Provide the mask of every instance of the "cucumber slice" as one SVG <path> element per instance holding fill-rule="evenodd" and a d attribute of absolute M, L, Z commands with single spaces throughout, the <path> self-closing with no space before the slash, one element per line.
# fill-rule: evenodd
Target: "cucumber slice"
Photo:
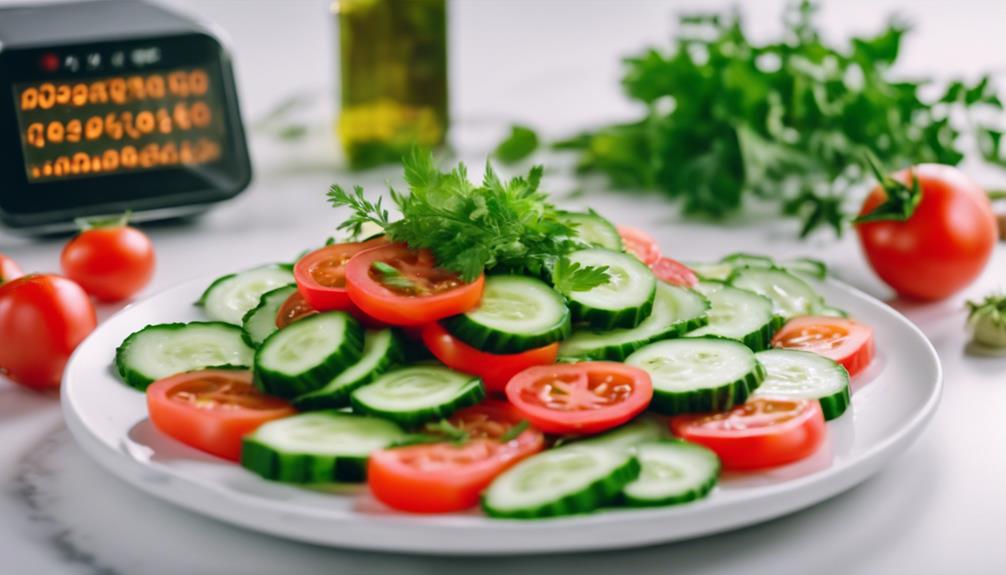
<path fill-rule="evenodd" d="M 362 355 L 358 361 L 341 372 L 326 385 L 318 390 L 296 397 L 292 404 L 299 410 L 310 410 L 347 407 L 350 403 L 349 396 L 353 390 L 372 381 L 395 365 L 401 363 L 404 359 L 403 345 L 399 337 L 390 328 L 378 331 L 369 331 L 365 333 Z"/>
<path fill-rule="evenodd" d="M 772 302 L 767 298 L 746 290 L 735 288 L 721 284 L 700 284 L 696 289 L 703 292 L 710 301 L 709 324 L 689 333 L 688 337 L 715 336 L 738 340 L 754 350 L 768 349 L 773 334 L 782 326 L 782 319 L 774 314 Z"/>
<path fill-rule="evenodd" d="M 441 321 L 442 326 L 451 334 L 477 349 L 496 354 L 513 354 L 545 346 L 568 337 L 571 330 L 570 312 L 563 298 L 548 285 L 539 280 L 525 276 L 503 275 L 487 277 L 481 300 L 478 307 L 466 313 L 447 318 Z"/>
<path fill-rule="evenodd" d="M 339 482 L 363 482 L 366 477 L 366 464 L 371 452 L 388 447 L 408 437 L 400 427 L 389 421 L 337 411 L 321 411 L 301 414 L 265 423 L 243 439 L 240 465 L 268 480 L 300 484 Z"/>
<path fill-rule="evenodd" d="M 564 360 L 580 360 L 591 359 L 621 361 L 638 349 L 652 342 L 675 337 L 707 324 L 708 301 L 696 292 L 685 288 L 658 282 L 653 308 L 650 315 L 636 327 L 606 331 L 577 330 L 567 339 L 560 344 L 558 356 Z"/>
<path fill-rule="evenodd" d="M 359 323 L 346 313 L 335 311 L 306 317 L 269 336 L 255 353 L 255 383 L 264 392 L 282 397 L 291 398 L 317 390 L 328 384 L 332 378 L 359 360 L 363 346 L 363 331 Z"/>
<path fill-rule="evenodd" d="M 640 466 L 634 456 L 626 451 L 575 444 L 546 451 L 524 460 L 497 477 L 483 494 L 482 505 L 485 512 L 494 517 L 529 519 L 591 512 L 614 500 L 625 486 L 639 475 Z"/>
<path fill-rule="evenodd" d="M 415 426 L 428 421 L 445 418 L 458 409 L 479 403 L 486 395 L 479 378 L 436 365 L 418 365 L 390 371 L 380 376 L 372 382 L 353 391 L 351 395 L 351 403 L 354 411 L 386 418 L 407 427 Z"/>
<path fill-rule="evenodd" d="M 128 336 L 116 350 L 115 365 L 125 383 L 140 390 L 145 390 L 149 384 L 159 379 L 180 373 L 211 367 L 231 366 L 249 368 L 253 363 L 253 350 L 243 341 L 241 328 L 223 322 L 193 322 L 150 325 Z"/>
<path fill-rule="evenodd" d="M 676 439 L 665 439 L 660 441 L 649 442 L 636 446 L 636 456 L 641 466 L 640 476 L 623 489 L 623 501 L 630 506 L 658 506 L 679 504 L 693 501 L 706 497 L 716 484 L 721 465 L 716 454 L 703 446 Z"/>
<path fill-rule="evenodd" d="M 850 316 L 848 312 L 844 310 L 827 305 L 820 305 L 815 311 L 816 315 L 831 317 L 849 318 Z"/>
<path fill-rule="evenodd" d="M 787 319 L 799 315 L 811 315 L 823 302 L 822 297 L 804 280 L 786 271 L 779 269 L 743 268 L 735 271 L 731 276 L 728 283 L 735 287 L 748 290 L 768 298 L 772 300 L 775 313 Z"/>
<path fill-rule="evenodd" d="M 560 219 L 569 224 L 575 226 L 577 237 L 589 245 L 614 251 L 622 251 L 623 247 L 621 237 L 616 228 L 612 223 L 595 213 L 567 212 L 560 213 Z"/>
<path fill-rule="evenodd" d="M 826 264 L 822 261 L 810 258 L 802 257 L 783 262 L 782 267 L 786 270 L 795 273 L 802 274 L 818 280 L 822 280 L 826 278 L 828 274 L 828 269 Z"/>
<path fill-rule="evenodd" d="M 845 368 L 830 359 L 814 353 L 800 350 L 773 349 L 757 353 L 756 358 L 766 369 L 766 378 L 755 394 L 762 396 L 778 396 L 795 399 L 819 399 L 825 420 L 835 419 L 843 414 L 851 401 L 849 377 Z"/>
<path fill-rule="evenodd" d="M 737 341 L 712 337 L 671 339 L 645 346 L 628 357 L 625 363 L 647 371 L 651 377 L 654 393 L 650 409 L 668 415 L 687 413 L 725 411 L 743 403 L 765 378 L 765 371 L 750 349 Z"/>
<path fill-rule="evenodd" d="M 268 336 L 278 330 L 276 323 L 277 314 L 282 306 L 293 293 L 297 291 L 296 285 L 292 284 L 269 291 L 262 295 L 258 305 L 246 313 L 242 321 L 245 341 L 254 348 L 260 346 Z"/>
<path fill-rule="evenodd" d="M 263 294 L 272 290 L 295 282 L 289 265 L 266 265 L 237 273 L 226 275 L 215 280 L 206 290 L 196 304 L 203 307 L 207 316 L 214 320 L 240 325 L 246 313 L 258 305 Z"/>
<path fill-rule="evenodd" d="M 735 268 L 742 268 L 746 267 L 757 268 L 773 268 L 777 267 L 773 259 L 767 256 L 753 254 L 741 252 L 737 252 L 721 258 L 721 263 L 729 264 Z"/>
<path fill-rule="evenodd" d="M 727 280 L 734 270 L 734 266 L 728 263 L 721 263 L 685 263 L 700 279 L 705 280 L 723 281 Z"/>
<path fill-rule="evenodd" d="M 601 249 L 588 249 L 574 252 L 568 256 L 570 260 L 583 266 L 607 266 L 609 279 L 606 283 L 585 291 L 575 291 L 567 295 L 574 320 L 586 322 L 595 329 L 630 328 L 638 325 L 651 313 L 657 281 L 648 267 L 632 255 Z"/>
<path fill-rule="evenodd" d="M 585 445 L 595 447 L 601 447 L 634 453 L 637 446 L 643 443 L 658 440 L 668 436 L 667 423 L 654 416 L 645 414 L 624 425 L 613 430 L 590 438 L 577 441 L 570 445 Z"/>

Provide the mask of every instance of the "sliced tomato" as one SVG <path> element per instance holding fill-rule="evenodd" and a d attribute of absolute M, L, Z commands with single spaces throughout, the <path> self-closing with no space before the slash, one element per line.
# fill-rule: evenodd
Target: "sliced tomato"
<path fill-rule="evenodd" d="M 464 313 L 478 305 L 484 285 L 484 274 L 471 283 L 463 282 L 457 274 L 436 267 L 433 255 L 427 250 L 413 250 L 402 244 L 393 244 L 360 252 L 346 264 L 346 289 L 352 302 L 368 315 L 388 324 L 399 326 L 415 326 L 430 323 L 448 316 Z M 390 281 L 387 273 L 381 270 L 393 269 L 395 282 Z"/>
<path fill-rule="evenodd" d="M 318 311 L 347 310 L 350 304 L 350 300 L 346 290 L 345 269 L 347 263 L 353 256 L 362 251 L 388 244 L 388 240 L 382 236 L 377 238 L 363 242 L 345 243 L 329 245 L 309 253 L 298 260 L 294 267 L 294 275 L 300 292 L 311 307 Z"/>
<path fill-rule="evenodd" d="M 251 372 L 239 370 L 210 369 L 171 376 L 154 382 L 146 389 L 149 417 L 158 430 L 187 445 L 232 461 L 239 461 L 243 436 L 253 431 L 263 423 L 295 414 L 295 410 L 284 400 L 263 394 L 253 385 Z"/>
<path fill-rule="evenodd" d="M 875 354 L 875 343 L 872 329 L 868 326 L 849 319 L 833 317 L 806 316 L 792 319 L 773 337 L 772 344 L 776 347 L 809 351 L 829 358 L 844 366 L 852 377 L 870 365 Z"/>
<path fill-rule="evenodd" d="M 725 470 L 747 470 L 771 467 L 797 461 L 814 453 L 824 441 L 826 430 L 823 414 L 817 400 L 795 400 L 776 398 L 754 398 L 730 411 L 712 414 L 675 416 L 669 422 L 674 434 L 686 440 L 706 446 L 719 456 Z"/>
<path fill-rule="evenodd" d="M 667 283 L 678 286 L 691 288 L 698 284 L 698 279 L 695 273 L 685 265 L 669 257 L 663 256 L 650 266 L 655 276 L 659 279 Z"/>
<path fill-rule="evenodd" d="M 449 443 L 422 444 L 378 451 L 370 455 L 367 472 L 369 488 L 377 499 L 394 508 L 415 513 L 443 513 L 463 510 L 476 506 L 481 493 L 495 477 L 520 460 L 540 451 L 544 445 L 544 436 L 538 431 L 530 427 L 508 442 L 501 441 L 504 435 L 520 421 L 520 416 L 506 403 L 490 401 L 455 413 L 450 419 L 452 423 L 468 432 L 471 439 L 460 445 Z"/>
<path fill-rule="evenodd" d="M 277 327 L 281 329 L 302 318 L 319 313 L 319 312 L 310 305 L 299 290 L 292 293 L 282 305 L 277 313 L 275 321 Z"/>
<path fill-rule="evenodd" d="M 435 357 L 449 367 L 481 378 L 488 391 L 503 392 L 510 379 L 529 367 L 555 364 L 558 352 L 559 342 L 515 354 L 492 354 L 481 351 L 454 337 L 437 323 L 431 323 L 424 328 L 422 334 L 423 342 Z"/>
<path fill-rule="evenodd" d="M 0 284 L 12 281 L 23 276 L 23 272 L 14 260 L 5 255 L 0 252 Z"/>
<path fill-rule="evenodd" d="M 637 228 L 626 226 L 617 226 L 625 251 L 634 255 L 644 263 L 649 266 L 655 264 L 661 257 L 661 251 L 659 246 L 655 240 L 647 233 Z"/>
<path fill-rule="evenodd" d="M 507 398 L 531 424 L 547 433 L 560 434 L 594 434 L 622 425 L 646 409 L 653 395 L 651 380 L 645 371 L 616 362 L 583 362 L 579 363 L 533 367 L 525 370 L 512 378 L 506 387 Z"/>

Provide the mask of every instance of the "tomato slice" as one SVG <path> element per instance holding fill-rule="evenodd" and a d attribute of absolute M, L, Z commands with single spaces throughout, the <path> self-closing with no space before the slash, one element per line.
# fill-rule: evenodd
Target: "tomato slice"
<path fill-rule="evenodd" d="M 413 250 L 402 244 L 392 244 L 357 253 L 346 266 L 346 289 L 352 302 L 368 315 L 389 324 L 399 326 L 414 326 L 426 324 L 453 315 L 463 313 L 477 306 L 483 290 L 484 274 L 471 283 L 464 283 L 456 274 L 436 267 L 433 255 L 427 250 Z M 390 281 L 383 270 L 393 270 L 395 282 Z"/>
<path fill-rule="evenodd" d="M 345 243 L 329 245 L 309 253 L 298 260 L 294 267 L 294 276 L 300 292 L 311 307 L 318 311 L 347 310 L 351 304 L 346 290 L 345 269 L 347 263 L 353 256 L 362 251 L 388 244 L 388 240 L 382 236 L 377 238 L 363 242 Z"/>
<path fill-rule="evenodd" d="M 277 327 L 281 329 L 302 318 L 319 313 L 307 301 L 299 290 L 292 293 L 282 305 L 277 313 L 275 321 Z"/>
<path fill-rule="evenodd" d="M 422 330 L 422 341 L 436 358 L 451 368 L 480 377 L 487 391 L 503 392 L 510 379 L 529 367 L 555 364 L 558 352 L 559 342 L 515 354 L 492 354 L 481 351 L 454 337 L 437 323 L 430 323 Z"/>
<path fill-rule="evenodd" d="M 776 347 L 809 351 L 829 358 L 844 366 L 852 377 L 870 365 L 875 354 L 875 342 L 872 329 L 868 326 L 849 319 L 832 317 L 807 316 L 790 319 L 773 338 L 772 345 Z"/>
<path fill-rule="evenodd" d="M 823 414 L 817 400 L 795 400 L 776 398 L 751 398 L 744 404 L 726 412 L 710 414 L 675 416 L 669 422 L 674 434 L 686 440 L 706 446 L 719 456 L 725 470 L 749 470 L 771 467 L 797 461 L 814 453 L 823 442 L 826 432 Z"/>
<path fill-rule="evenodd" d="M 21 277 L 24 275 L 22 271 L 15 261 L 1 253 L 0 254 L 0 284 L 12 281 Z"/>
<path fill-rule="evenodd" d="M 520 416 L 508 405 L 502 402 L 490 401 L 458 412 L 449 419 L 452 423 L 468 432 L 471 438 L 463 444 L 443 443 L 423 444 L 377 451 L 370 455 L 367 472 L 369 488 L 377 499 L 394 508 L 415 513 L 443 513 L 463 510 L 476 506 L 481 493 L 497 475 L 522 459 L 540 451 L 544 445 L 544 436 L 538 431 L 530 427 L 506 443 L 501 441 L 502 436 L 520 421 Z"/>
<path fill-rule="evenodd" d="M 691 288 L 698 284 L 698 279 L 695 273 L 685 265 L 669 257 L 663 256 L 650 266 L 655 276 L 665 282 L 674 285 Z"/>
<path fill-rule="evenodd" d="M 158 430 L 187 445 L 232 461 L 240 461 L 242 437 L 266 422 L 295 414 L 295 410 L 284 400 L 263 394 L 253 385 L 251 371 L 209 369 L 172 376 L 154 382 L 147 389 L 147 402 L 150 419 Z"/>
<path fill-rule="evenodd" d="M 531 424 L 547 433 L 560 434 L 595 434 L 620 425 L 632 419 L 649 405 L 653 392 L 650 377 L 645 371 L 616 362 L 582 362 L 580 363 L 533 367 L 525 370 L 510 380 L 506 387 L 507 398 Z"/>
<path fill-rule="evenodd" d="M 634 255 L 644 263 L 649 266 L 654 265 L 661 257 L 661 251 L 659 246 L 655 240 L 647 233 L 637 228 L 628 226 L 617 226 L 625 251 Z"/>

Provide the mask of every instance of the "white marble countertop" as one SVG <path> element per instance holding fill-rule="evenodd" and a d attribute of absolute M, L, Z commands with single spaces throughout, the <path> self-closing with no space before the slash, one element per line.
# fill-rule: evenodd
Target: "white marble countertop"
<path fill-rule="evenodd" d="M 1000 245 L 983 277 L 961 296 L 930 306 L 891 302 L 922 328 L 938 350 L 945 369 L 945 394 L 935 418 L 913 447 L 874 478 L 844 494 L 802 512 L 755 527 L 681 543 L 627 551 L 529 558 L 455 559 L 365 553 L 308 546 L 262 536 L 212 521 L 149 498 L 99 468 L 78 449 L 63 427 L 57 397 L 31 393 L 0 379 L 0 572 L 15 574 L 80 573 L 452 573 L 565 572 L 810 573 L 1006 573 L 1006 551 L 1001 543 L 1006 514 L 1002 485 L 1006 475 L 1006 360 L 966 356 L 963 300 L 1006 285 L 1006 246 Z M 522 119 L 561 135 L 589 123 L 633 113 L 617 91 L 617 56 L 667 36 L 670 9 L 695 9 L 700 2 L 508 2 L 484 0 L 454 3 L 451 14 L 453 109 L 461 121 L 462 155 L 475 161 L 508 119 Z M 331 233 L 339 216 L 324 204 L 324 192 L 333 180 L 379 187 L 395 170 L 348 177 L 332 168 L 323 137 L 302 145 L 278 147 L 258 137 L 253 143 L 257 179 L 246 194 L 196 221 L 148 227 L 158 251 L 158 271 L 148 294 L 196 276 L 289 257 Z M 173 4 L 213 19 L 232 36 L 246 117 L 257 118 L 288 93 L 322 87 L 331 76 L 331 43 L 325 1 L 173 0 Z M 916 23 L 917 33 L 906 49 L 904 70 L 968 75 L 1000 67 L 1006 41 L 997 28 L 1006 20 L 1006 5 L 978 0 L 952 2 L 868 1 L 830 2 L 823 13 L 830 33 L 873 30 L 890 8 L 898 8 Z M 686 259 L 714 258 L 743 244 L 744 249 L 794 255 L 812 253 L 830 263 L 841 278 L 881 298 L 891 296 L 865 266 L 853 237 L 795 242 L 793 228 L 766 219 L 713 227 L 681 221 L 662 200 L 601 194 L 583 199 L 604 212 L 654 231 L 669 252 Z M 0 234 L 0 248 L 28 270 L 57 271 L 61 238 L 35 242 Z M 776 30 L 779 0 L 744 3 L 758 34 Z M 555 177 L 549 183 L 559 190 L 570 184 Z M 116 310 L 104 306 L 102 318 Z"/>

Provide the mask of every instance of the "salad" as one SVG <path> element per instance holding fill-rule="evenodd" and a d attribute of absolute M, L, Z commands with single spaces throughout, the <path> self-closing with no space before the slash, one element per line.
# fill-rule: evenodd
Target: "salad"
<path fill-rule="evenodd" d="M 604 507 L 676 505 L 708 497 L 723 471 L 754 470 L 790 463 L 813 454 L 827 438 L 826 421 L 842 416 L 850 404 L 849 379 L 867 367 L 874 354 L 873 330 L 826 303 L 812 286 L 828 273 L 822 262 L 806 259 L 783 261 L 739 252 L 714 263 L 686 265 L 663 255 L 657 243 L 642 230 L 617 226 L 596 212 L 559 211 L 538 188 L 542 170 L 504 182 L 488 166 L 481 186 L 469 182 L 464 167 L 440 173 L 429 154 L 417 152 L 404 161 L 409 192 L 390 191 L 401 218 L 393 220 L 383 205 L 335 185 L 329 195 L 333 204 L 351 210 L 341 227 L 359 237 L 368 226 L 377 230 L 373 237 L 325 245 L 288 264 L 269 264 L 227 275 L 209 285 L 199 302 L 207 321 L 150 325 L 130 335 L 116 351 L 116 366 L 124 383 L 146 393 L 150 419 L 158 430 L 185 444 L 234 462 L 267 480 L 302 485 L 364 481 L 374 497 L 392 508 L 413 513 L 448 513 L 479 507 L 490 517 L 529 519 L 590 512 Z"/>

